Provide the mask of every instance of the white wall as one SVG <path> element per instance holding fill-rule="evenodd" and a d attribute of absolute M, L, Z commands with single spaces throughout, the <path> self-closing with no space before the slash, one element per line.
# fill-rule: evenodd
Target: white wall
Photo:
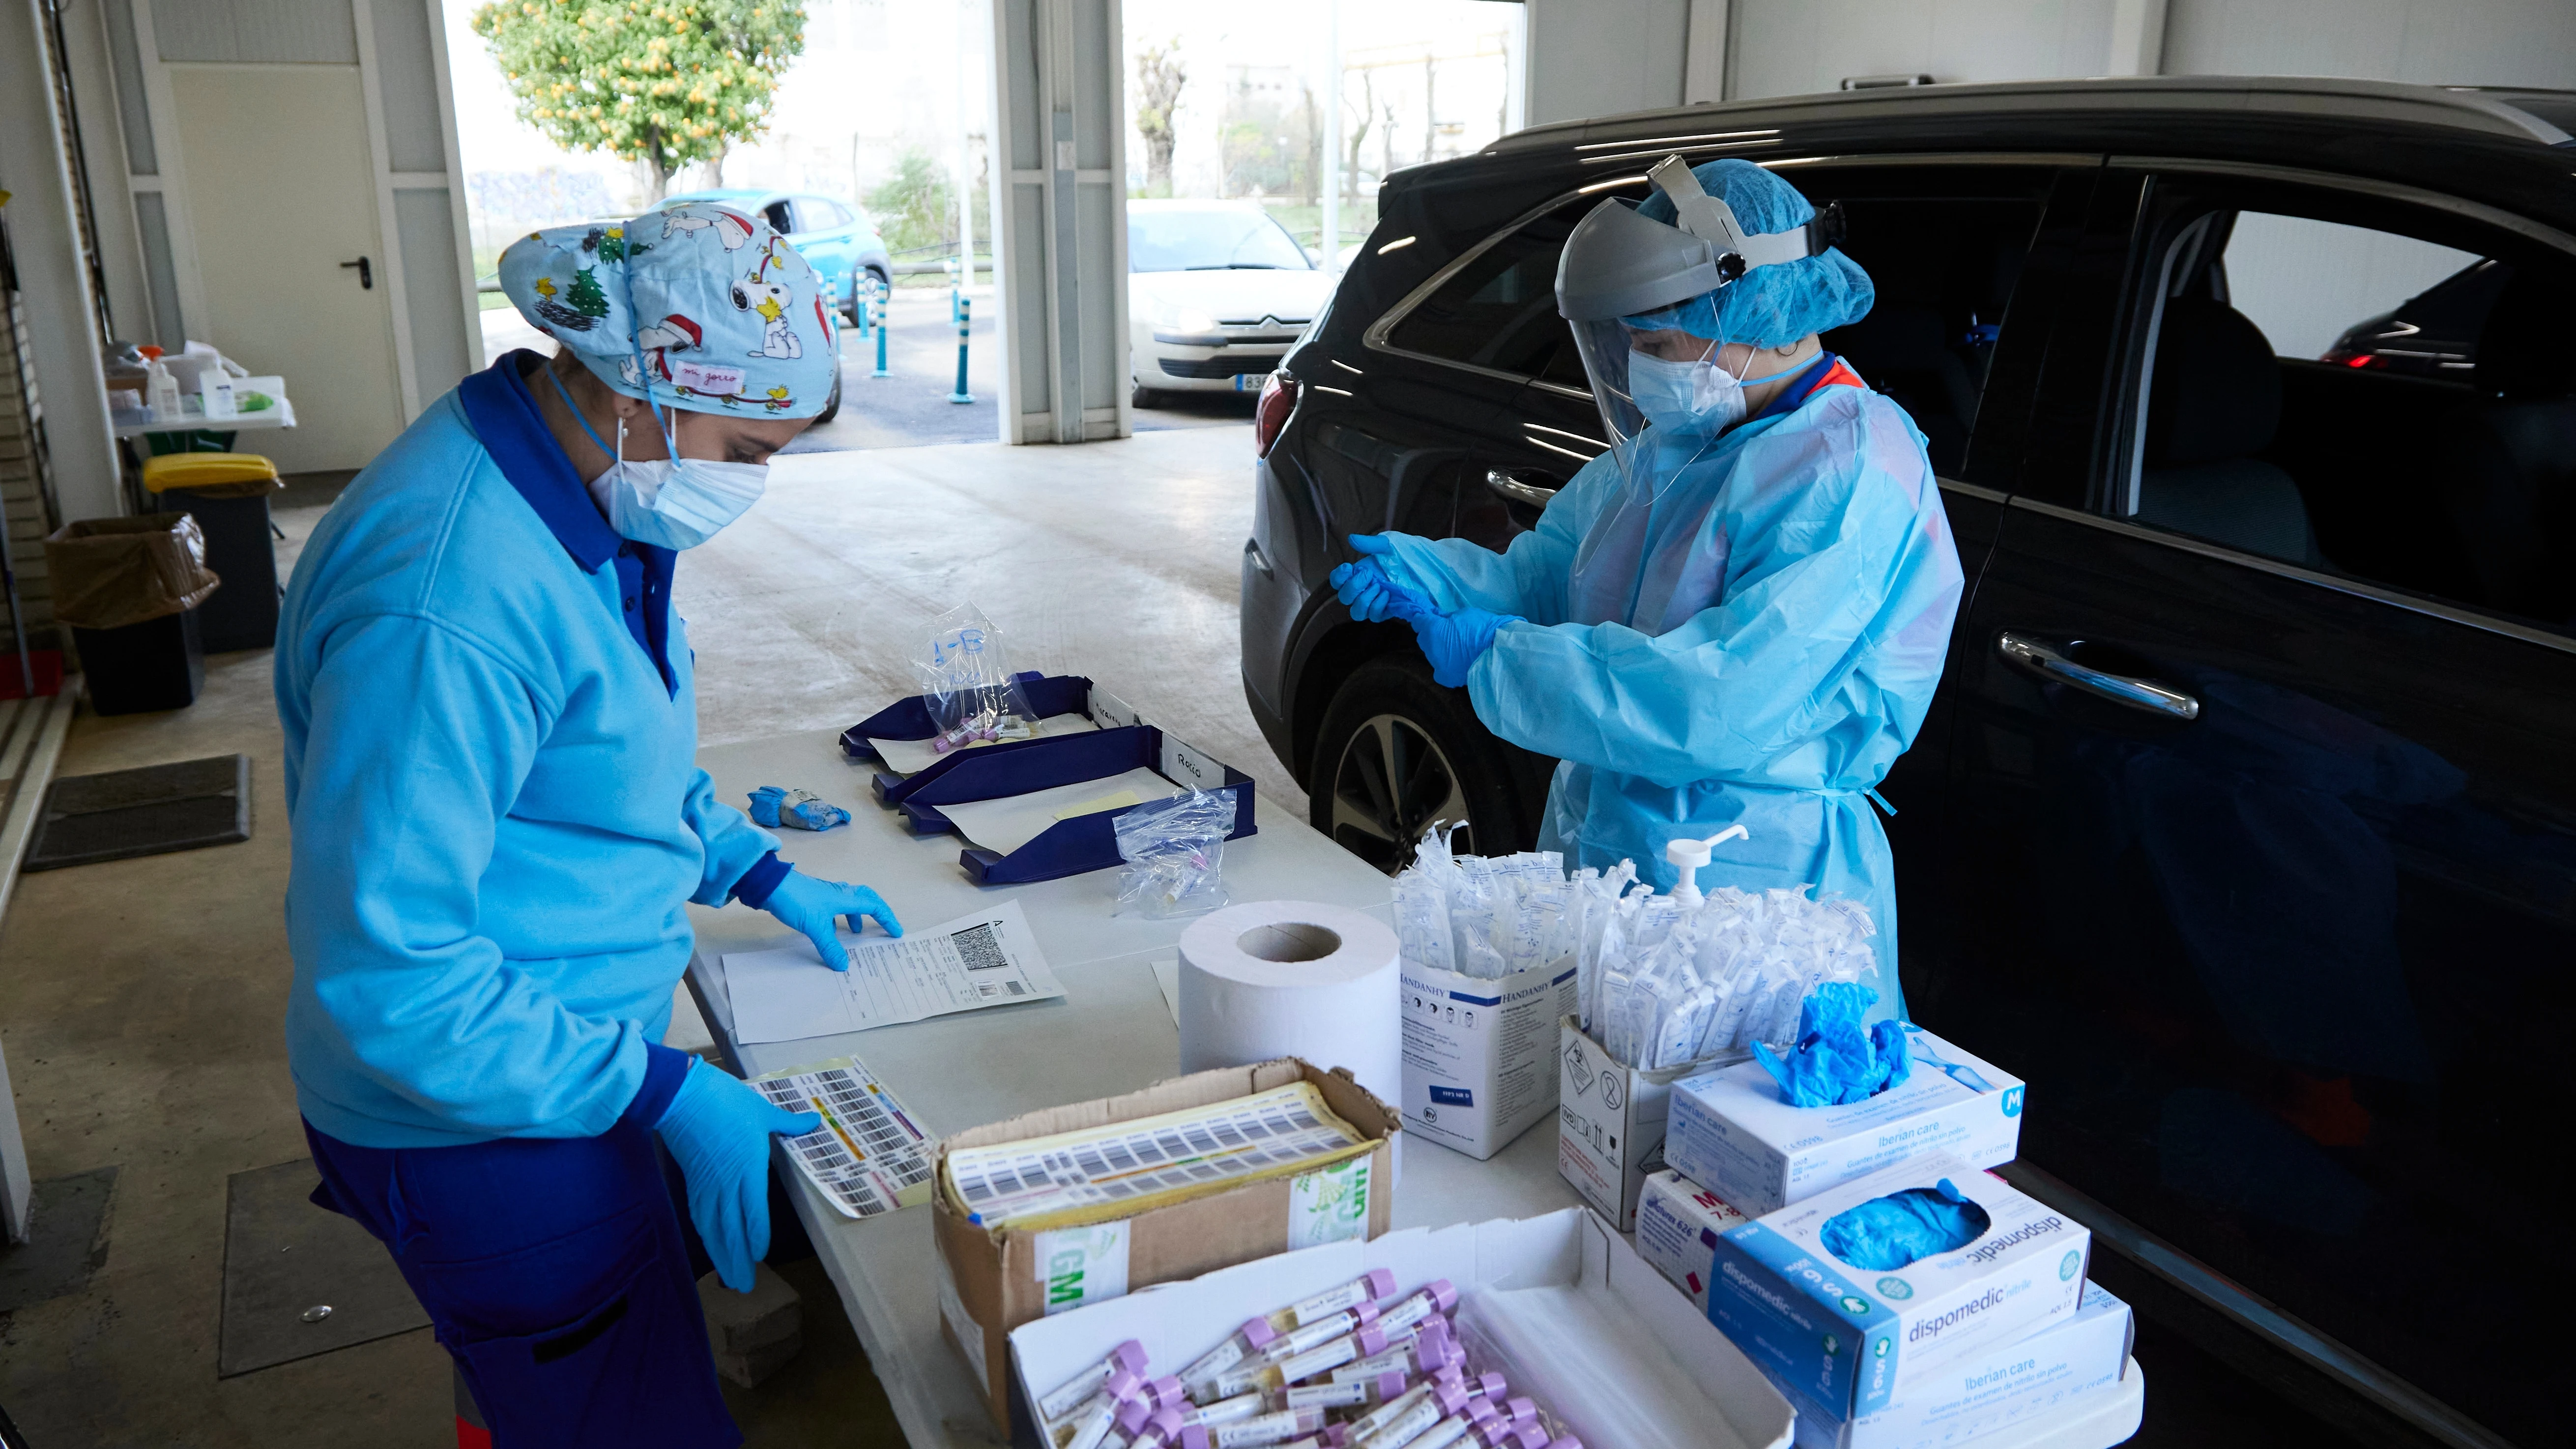
<path fill-rule="evenodd" d="M 2308 74 L 2446 84 L 2518 85 L 2553 88 L 2576 86 L 2576 4 L 2568 0 L 2169 0 L 2163 66 L 2165 73 Z"/>
<path fill-rule="evenodd" d="M 1689 0 L 1527 0 L 1528 67 L 1525 116 L 1530 125 L 1682 104 L 1691 7 Z"/>
<path fill-rule="evenodd" d="M 1927 73 L 1942 82 L 2018 80 L 2101 74 L 2108 70 L 2116 0 L 1734 0 L 1737 17 L 1730 57 L 1729 99 L 1835 91 L 1845 77 Z"/>

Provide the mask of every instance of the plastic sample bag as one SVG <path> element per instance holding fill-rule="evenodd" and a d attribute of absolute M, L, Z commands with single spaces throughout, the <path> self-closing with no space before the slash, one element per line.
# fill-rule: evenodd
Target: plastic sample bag
<path fill-rule="evenodd" d="M 1127 864 L 1120 877 L 1115 914 L 1164 919 L 1198 915 L 1225 905 L 1229 898 L 1222 877 L 1223 842 L 1235 826 L 1238 801 L 1234 795 L 1193 790 L 1187 794 L 1130 808 L 1112 821 L 1118 852 Z"/>
<path fill-rule="evenodd" d="M 1020 680 L 1012 675 L 1002 634 L 971 602 L 940 615 L 915 666 L 927 707 L 938 732 L 931 742 L 932 751 L 942 754 L 965 745 L 1028 738 L 1036 732 L 1038 717 Z"/>

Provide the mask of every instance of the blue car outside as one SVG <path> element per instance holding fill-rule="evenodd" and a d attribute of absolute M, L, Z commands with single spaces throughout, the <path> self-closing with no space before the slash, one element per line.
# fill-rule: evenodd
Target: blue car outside
<path fill-rule="evenodd" d="M 660 207 L 694 202 L 720 204 L 764 219 L 835 288 L 843 313 L 855 320 L 855 302 L 876 282 L 891 281 L 892 264 L 882 236 L 863 208 L 848 200 L 813 192 L 729 188 L 697 191 L 666 197 Z"/>

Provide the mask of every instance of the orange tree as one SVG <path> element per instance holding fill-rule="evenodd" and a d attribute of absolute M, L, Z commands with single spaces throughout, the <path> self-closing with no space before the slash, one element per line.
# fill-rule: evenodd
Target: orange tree
<path fill-rule="evenodd" d="M 803 0 L 492 0 L 472 12 L 471 28 L 487 42 L 518 103 L 518 115 L 569 151 L 601 151 L 650 168 L 652 201 L 661 200 L 675 171 L 688 163 L 718 160 L 733 143 L 762 134 L 781 72 L 803 50 Z"/>

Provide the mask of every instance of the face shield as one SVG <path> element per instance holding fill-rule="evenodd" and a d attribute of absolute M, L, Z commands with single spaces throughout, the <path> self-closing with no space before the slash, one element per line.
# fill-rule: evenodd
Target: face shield
<path fill-rule="evenodd" d="M 1803 259 L 1831 244 L 1819 233 L 1835 213 L 1790 231 L 1747 235 L 1725 200 L 1708 195 L 1680 157 L 1669 157 L 1650 170 L 1649 179 L 1674 204 L 1679 226 L 1652 220 L 1621 199 L 1606 199 L 1575 226 L 1560 257 L 1557 287 L 1560 314 L 1568 320 L 1613 446 L 1626 444 L 1652 426 L 1713 436 L 1742 418 L 1744 378 L 1719 366 L 1721 348 L 1730 340 L 1720 320 L 1726 290 L 1754 268 Z"/>

